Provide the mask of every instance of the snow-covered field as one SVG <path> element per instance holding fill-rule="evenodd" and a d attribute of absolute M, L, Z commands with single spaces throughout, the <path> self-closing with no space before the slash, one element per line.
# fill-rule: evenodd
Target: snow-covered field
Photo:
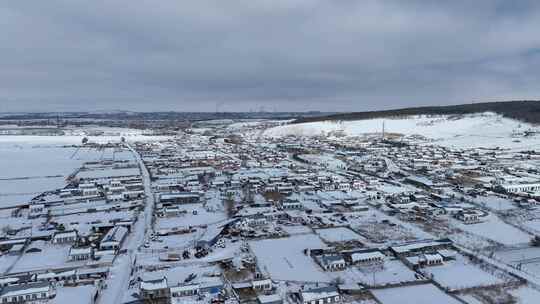
<path fill-rule="evenodd" d="M 536 247 L 525 247 L 521 248 L 497 251 L 495 254 L 495 258 L 515 267 L 520 266 L 522 270 L 536 277 L 540 277 L 540 248 Z"/>
<path fill-rule="evenodd" d="M 523 222 L 523 225 L 539 233 L 540 233 L 540 219 L 534 219 L 529 221 Z"/>
<path fill-rule="evenodd" d="M 456 220 L 454 221 L 460 229 L 467 231 L 492 240 L 505 245 L 515 245 L 527 243 L 530 241 L 530 236 L 524 232 L 502 221 L 495 214 L 491 214 L 484 218 L 483 217 L 483 222 L 475 224 L 464 224 Z"/>
<path fill-rule="evenodd" d="M 57 189 L 65 186 L 65 178 L 72 173 L 86 161 L 98 157 L 98 150 L 90 149 L 84 149 L 83 153 L 78 153 L 78 149 L 73 147 L 64 147 L 60 145 L 52 144 L 47 145 L 30 142 L 24 143 L 10 143 L 1 141 L 3 137 L 0 136 L 0 176 L 0 207 L 19 204 L 26 202 L 34 197 L 44 191 Z"/>
<path fill-rule="evenodd" d="M 41 145 L 45 144 L 50 145 L 57 145 L 80 144 L 85 136 L 90 142 L 97 143 L 119 142 L 123 136 L 127 142 L 164 140 L 170 138 L 166 136 L 161 136 L 147 135 L 146 131 L 142 130 L 123 128 L 115 128 L 99 127 L 88 127 L 77 129 L 64 129 L 65 135 L 57 136 L 23 135 L 0 135 L 0 145 L 7 144 L 28 144 Z M 99 133 L 102 135 L 92 135 Z"/>
<path fill-rule="evenodd" d="M 65 179 L 85 162 L 99 160 L 105 158 L 127 160 L 133 160 L 132 154 L 128 151 L 116 152 L 112 149 L 97 150 L 93 148 L 79 148 L 75 146 L 81 144 L 86 132 L 103 132 L 103 136 L 87 136 L 90 142 L 102 143 L 113 142 L 119 142 L 123 136 L 128 141 L 160 140 L 165 137 L 147 136 L 140 130 L 116 128 L 97 128 L 69 130 L 68 135 L 60 136 L 44 136 L 4 135 L 0 136 L 0 186 L 0 207 L 12 206 L 27 202 L 42 192 L 65 187 Z"/>
<path fill-rule="evenodd" d="M 94 303 L 93 299 L 96 291 L 96 287 L 91 285 L 85 285 L 87 286 L 67 287 L 58 288 L 55 298 L 49 303 L 56 304 L 76 303 L 85 304 L 89 304 Z"/>
<path fill-rule="evenodd" d="M 296 235 L 288 238 L 278 239 L 271 239 L 249 242 L 250 246 L 257 258 L 257 260 L 264 272 L 269 273 L 272 278 L 278 280 L 304 281 L 307 282 L 329 282 L 330 278 L 313 260 L 310 256 L 304 254 L 304 249 L 309 248 L 326 248 L 326 246 L 317 235 Z"/>
<path fill-rule="evenodd" d="M 425 284 L 421 285 L 416 285 L 396 288 L 378 289 L 372 291 L 375 297 L 380 303 L 387 304 L 435 304 L 433 303 L 442 304 L 457 304 L 461 302 L 453 298 L 431 284 Z"/>
<path fill-rule="evenodd" d="M 328 242 L 339 242 L 356 241 L 360 240 L 361 236 L 355 232 L 348 228 L 344 227 L 338 227 L 334 228 L 320 229 L 316 230 L 316 232 L 322 239 Z"/>
<path fill-rule="evenodd" d="M 329 121 L 297 124 L 292 124 L 270 128 L 264 132 L 264 136 L 271 137 L 282 137 L 291 135 L 300 136 L 315 136 L 338 132 L 353 136 L 367 134 L 381 133 L 383 124 L 387 133 L 397 133 L 405 135 L 421 135 L 434 140 L 436 144 L 463 148 L 472 147 L 500 147 L 515 148 L 540 147 L 540 136 L 522 137 L 515 141 L 512 137 L 513 132 L 523 132 L 535 127 L 515 120 L 509 119 L 493 113 L 480 113 L 460 116 L 414 116 L 398 118 L 371 119 L 354 121 L 333 122 Z"/>
<path fill-rule="evenodd" d="M 383 265 L 369 265 L 354 267 L 350 267 L 343 271 L 328 272 L 329 275 L 338 278 L 342 279 L 347 283 L 351 284 L 360 283 L 367 286 L 383 286 L 413 282 L 423 281 L 424 279 L 416 274 L 417 273 L 408 268 L 403 262 L 397 259 L 386 259 Z"/>
<path fill-rule="evenodd" d="M 540 298 L 540 292 L 528 286 L 523 286 L 521 287 L 510 291 L 511 294 L 518 298 L 518 303 L 521 304 L 537 304 Z"/>
<path fill-rule="evenodd" d="M 459 255 L 455 261 L 446 261 L 443 265 L 424 268 L 424 273 L 433 275 L 433 280 L 443 286 L 452 290 L 456 290 L 469 288 L 499 284 L 504 283 L 503 280 L 483 270 L 477 265 L 473 264 Z"/>

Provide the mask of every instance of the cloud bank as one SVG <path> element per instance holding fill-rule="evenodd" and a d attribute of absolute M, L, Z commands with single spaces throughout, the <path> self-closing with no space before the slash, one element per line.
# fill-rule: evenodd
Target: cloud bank
<path fill-rule="evenodd" d="M 429 105 L 512 99 L 540 99 L 540 1 L 369 1 L 276 0 L 188 1 L 179 0 L 103 1 L 58 0 L 38 1 L 17 0 L 0 3 L 0 111 L 62 111 L 122 109 L 140 111 L 213 111 L 218 107 L 220 111 L 287 110 L 358 111 L 420 105 Z"/>

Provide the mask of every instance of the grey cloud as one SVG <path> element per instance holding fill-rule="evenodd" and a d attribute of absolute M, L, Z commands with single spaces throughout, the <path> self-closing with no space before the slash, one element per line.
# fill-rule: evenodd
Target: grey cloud
<path fill-rule="evenodd" d="M 538 99 L 540 95 L 539 49 L 540 5 L 537 1 L 324 1 L 320 0 L 156 1 L 69 1 L 65 0 L 35 1 L 18 0 L 0 3 L 0 67 L 0 111 L 16 111 L 120 109 L 147 111 L 160 110 L 213 111 L 216 103 L 223 103 L 222 110 L 246 110 L 263 106 L 267 109 L 340 111 L 377 109 L 404 106 L 468 102 L 472 100 Z"/>

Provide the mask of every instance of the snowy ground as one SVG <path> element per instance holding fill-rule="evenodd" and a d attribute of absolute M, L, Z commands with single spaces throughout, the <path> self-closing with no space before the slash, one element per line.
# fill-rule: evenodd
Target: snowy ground
<path fill-rule="evenodd" d="M 360 283 L 367 286 L 383 286 L 391 284 L 398 284 L 418 281 L 424 279 L 411 270 L 398 259 L 386 259 L 383 265 L 370 265 L 354 267 L 350 267 L 343 271 L 329 272 L 327 274 L 333 277 L 342 279 L 346 283 L 354 284 L 355 283 Z"/>
<path fill-rule="evenodd" d="M 13 206 L 27 202 L 37 195 L 45 191 L 58 189 L 65 186 L 65 178 L 81 166 L 84 162 L 105 159 L 132 160 L 134 155 L 129 151 L 115 151 L 111 148 L 100 150 L 92 148 L 80 148 L 75 146 L 80 145 L 84 136 L 82 132 L 75 130 L 71 132 L 78 135 L 54 136 L 0 136 L 0 186 L 0 207 Z M 123 135 L 128 141 L 135 140 L 156 140 L 162 137 L 148 136 L 142 135 L 142 131 L 137 130 L 104 128 L 106 136 L 89 136 L 90 142 L 106 143 L 111 142 L 119 142 Z M 109 134 L 119 134 L 113 136 Z"/>
<path fill-rule="evenodd" d="M 509 292 L 513 295 L 518 299 L 518 303 L 521 304 L 537 304 L 540 298 L 540 291 L 534 289 L 528 286 L 522 286 L 522 287 L 512 290 Z"/>
<path fill-rule="evenodd" d="M 525 226 L 539 233 L 540 235 L 540 219 L 535 219 L 533 220 L 528 221 L 521 223 Z"/>
<path fill-rule="evenodd" d="M 338 227 L 336 228 L 319 229 L 315 231 L 322 239 L 328 242 L 339 242 L 356 241 L 360 240 L 361 236 L 355 232 L 345 227 Z"/>
<path fill-rule="evenodd" d="M 443 265 L 437 266 L 427 267 L 423 269 L 424 273 L 433 275 L 433 280 L 443 286 L 453 290 L 465 289 L 475 287 L 486 286 L 504 283 L 504 281 L 482 269 L 477 265 L 473 264 L 461 255 L 458 255 L 456 261 L 446 261 Z"/>
<path fill-rule="evenodd" d="M 272 278 L 276 280 L 304 281 L 309 282 L 329 282 L 330 278 L 313 260 L 310 256 L 304 254 L 303 250 L 307 248 L 325 248 L 325 245 L 317 235 L 296 235 L 288 238 L 278 239 L 270 239 L 250 242 L 250 247 L 255 254 L 258 262 L 264 272 L 269 273 Z"/>
<path fill-rule="evenodd" d="M 220 211 L 212 212 L 204 208 L 202 204 L 185 204 L 180 206 L 181 209 L 186 211 L 186 213 L 182 215 L 175 217 L 166 217 L 158 218 L 156 225 L 157 229 L 163 229 L 179 227 L 186 227 L 193 226 L 206 225 L 223 221 L 227 219 L 226 214 Z"/>
<path fill-rule="evenodd" d="M 326 135 L 333 132 L 340 131 L 350 136 L 378 133 L 382 132 L 382 126 L 384 121 L 386 132 L 407 135 L 421 135 L 434 140 L 437 145 L 460 147 L 504 147 L 520 149 L 540 147 L 540 137 L 521 137 L 518 142 L 512 139 L 512 131 L 522 132 L 534 127 L 533 126 L 492 113 L 466 115 L 458 117 L 441 115 L 432 117 L 425 116 L 413 116 L 396 119 L 373 119 L 353 121 L 335 122 L 329 121 L 287 125 L 270 128 L 264 132 L 264 136 L 271 137 L 281 137 L 290 135 L 301 136 L 309 136 Z"/>
<path fill-rule="evenodd" d="M 56 144 L 44 145 L 46 144 L 36 144 L 32 142 L 20 143 L 12 143 L 3 141 L 0 135 L 0 168 L 2 168 L 0 175 L 0 207 L 11 206 L 27 202 L 34 197 L 45 191 L 58 189 L 65 186 L 65 178 L 72 173 L 83 164 L 83 162 L 98 158 L 101 153 L 95 149 L 80 149 L 73 147 L 66 147 Z"/>
<path fill-rule="evenodd" d="M 93 298 L 97 288 L 91 285 L 87 285 L 88 286 L 66 287 L 58 288 L 56 292 L 55 298 L 47 303 L 56 304 L 70 304 L 74 303 L 83 304 L 90 304 L 94 303 Z"/>
<path fill-rule="evenodd" d="M 168 136 L 162 136 L 146 135 L 147 131 L 127 128 L 109 128 L 100 126 L 92 127 L 86 126 L 88 127 L 63 130 L 65 131 L 66 135 L 56 136 L 20 135 L 4 135 L 0 136 L 0 144 L 9 143 L 22 143 L 45 144 L 80 144 L 84 137 L 88 138 L 89 142 L 94 143 L 100 143 L 119 142 L 123 136 L 127 142 L 143 141 L 152 141 L 168 139 Z M 93 132 L 104 132 L 99 136 L 86 135 Z"/>
<path fill-rule="evenodd" d="M 482 205 L 483 206 L 495 211 L 505 211 L 515 209 L 517 208 L 513 201 L 509 199 L 492 196 L 487 197 L 485 196 L 480 196 L 478 197 L 473 199 L 473 201 Z"/>
<path fill-rule="evenodd" d="M 425 284 L 421 285 L 418 285 L 394 288 L 372 290 L 372 292 L 381 304 L 435 304 L 433 303 L 442 304 L 457 304 L 462 303 L 446 294 L 433 285 L 431 284 Z"/>
<path fill-rule="evenodd" d="M 486 217 L 482 218 L 483 222 L 475 224 L 464 224 L 456 220 L 454 223 L 461 229 L 468 232 L 479 235 L 505 245 L 516 245 L 530 242 L 530 236 L 526 233 L 510 225 L 505 223 L 493 214 L 491 214 Z"/>
<path fill-rule="evenodd" d="M 77 264 L 68 263 L 69 246 L 52 245 L 43 241 L 35 241 L 30 244 L 28 248 L 37 248 L 43 251 L 40 252 L 32 253 L 24 253 L 11 269 L 11 272 L 21 272 L 35 270 L 57 268 L 72 266 L 77 266 Z"/>
<path fill-rule="evenodd" d="M 536 247 L 526 247 L 522 248 L 510 249 L 498 251 L 495 254 L 495 258 L 504 262 L 508 264 L 516 267 L 520 264 L 522 270 L 532 275 L 536 276 L 540 278 L 540 248 Z"/>

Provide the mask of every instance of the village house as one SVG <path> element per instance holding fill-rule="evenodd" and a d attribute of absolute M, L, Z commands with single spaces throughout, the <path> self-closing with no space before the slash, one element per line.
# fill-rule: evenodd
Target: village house
<path fill-rule="evenodd" d="M 441 254 L 437 253 L 425 253 L 417 255 L 406 257 L 404 258 L 405 263 L 414 268 L 421 267 L 427 267 L 441 265 L 444 263 L 444 258 Z"/>
<path fill-rule="evenodd" d="M 350 183 L 346 182 L 340 182 L 335 184 L 335 188 L 341 191 L 348 191 L 352 188 L 351 187 Z"/>
<path fill-rule="evenodd" d="M 262 226 L 267 225 L 268 221 L 266 217 L 262 214 L 259 214 L 252 216 L 243 220 L 243 224 L 251 227 Z"/>
<path fill-rule="evenodd" d="M 460 220 L 466 224 L 471 224 L 480 222 L 479 216 L 477 212 L 473 210 L 462 210 L 455 215 L 456 218 Z"/>
<path fill-rule="evenodd" d="M 71 230 L 69 231 L 57 232 L 53 235 L 52 239 L 52 243 L 55 244 L 63 244 L 76 242 L 78 238 L 78 234 L 76 230 Z"/>
<path fill-rule="evenodd" d="M 160 205 L 165 206 L 170 206 L 182 204 L 191 204 L 200 202 L 200 198 L 199 194 L 190 192 L 178 192 L 176 193 L 163 193 L 159 194 L 158 199 Z"/>
<path fill-rule="evenodd" d="M 347 265 L 344 259 L 341 255 L 337 254 L 324 254 L 322 255 L 315 255 L 314 257 L 316 260 L 325 271 L 337 271 L 345 269 Z"/>
<path fill-rule="evenodd" d="M 184 284 L 182 285 L 174 286 L 170 288 L 170 293 L 172 297 L 185 297 L 197 295 L 199 294 L 200 285 L 198 284 Z"/>
<path fill-rule="evenodd" d="M 121 246 L 128 233 L 128 228 L 121 226 L 115 226 L 108 231 L 101 241 L 99 246 L 100 250 L 118 250 Z"/>
<path fill-rule="evenodd" d="M 21 303 L 35 301 L 46 301 L 55 297 L 57 291 L 47 282 L 37 282 L 33 283 L 29 283 L 22 285 L 8 286 L 0 289 L 0 303 Z"/>
<path fill-rule="evenodd" d="M 252 286 L 254 290 L 261 291 L 271 290 L 273 285 L 271 280 L 269 279 L 258 279 L 252 281 Z"/>
<path fill-rule="evenodd" d="M 146 280 L 141 281 L 139 286 L 140 292 L 140 296 L 142 300 L 151 302 L 152 303 L 169 303 L 170 299 L 171 292 L 169 287 L 167 283 L 167 280 L 164 276 L 162 279 Z"/>
<path fill-rule="evenodd" d="M 136 190 L 134 191 L 125 191 L 121 193 L 124 200 L 128 200 L 137 199 L 143 198 L 145 194 L 143 190 Z"/>
<path fill-rule="evenodd" d="M 283 210 L 299 210 L 303 208 L 303 204 L 298 200 L 292 200 L 288 199 L 281 202 L 281 206 Z"/>
<path fill-rule="evenodd" d="M 366 250 L 360 251 L 350 254 L 350 263 L 354 265 L 361 264 L 369 264 L 380 263 L 384 262 L 385 255 L 382 253 L 377 249 L 370 249 Z"/>
<path fill-rule="evenodd" d="M 31 218 L 36 218 L 47 214 L 47 209 L 45 205 L 46 204 L 31 203 L 29 206 L 29 213 L 28 217 Z"/>
<path fill-rule="evenodd" d="M 427 240 L 422 240 L 407 242 L 402 244 L 389 247 L 390 251 L 399 256 L 412 256 L 420 254 L 426 252 L 432 252 L 437 251 L 443 249 L 448 249 L 452 247 L 452 241 L 448 239 L 444 239 L 434 240 L 429 239 Z"/>
<path fill-rule="evenodd" d="M 335 287 L 321 287 L 299 292 L 298 299 L 301 304 L 324 304 L 337 303 L 341 302 L 341 297 L 338 291 Z"/>
<path fill-rule="evenodd" d="M 82 196 L 95 196 L 99 195 L 99 190 L 94 184 L 88 183 L 87 184 L 83 184 L 79 185 L 79 188 Z"/>
<path fill-rule="evenodd" d="M 536 192 L 540 191 L 540 183 L 535 181 L 534 182 L 528 181 L 522 181 L 518 179 L 504 179 L 502 178 L 498 180 L 497 179 L 496 184 L 503 188 L 506 192 L 511 193 L 517 193 Z"/>
<path fill-rule="evenodd" d="M 439 254 L 422 254 L 420 257 L 419 261 L 419 265 L 424 266 L 430 266 L 439 265 L 443 264 L 443 257 Z"/>
<path fill-rule="evenodd" d="M 78 261 L 87 260 L 93 257 L 93 248 L 91 247 L 85 247 L 77 248 L 71 247 L 68 255 L 70 261 Z"/>

